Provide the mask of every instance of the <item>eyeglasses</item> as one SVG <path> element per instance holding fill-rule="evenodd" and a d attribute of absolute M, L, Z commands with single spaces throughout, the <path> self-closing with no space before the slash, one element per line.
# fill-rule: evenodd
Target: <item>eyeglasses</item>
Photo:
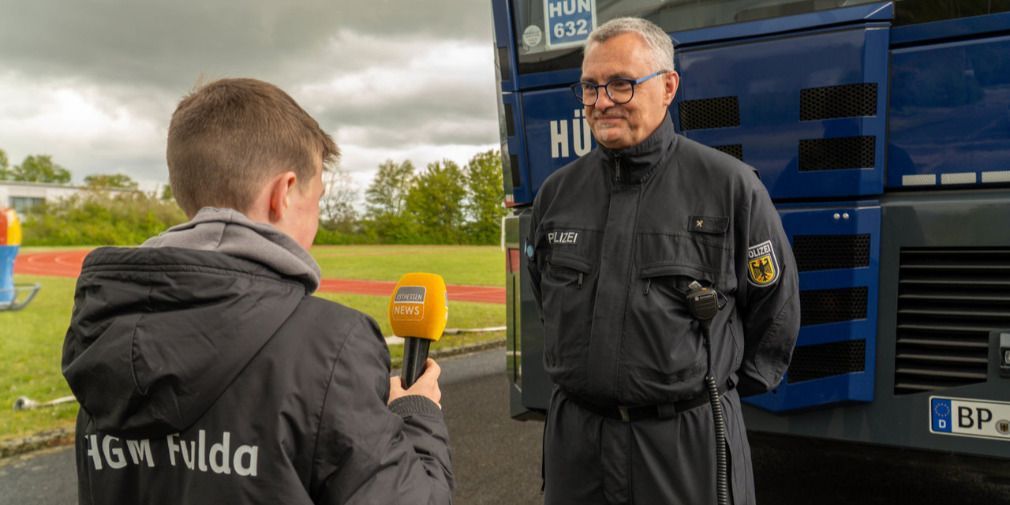
<path fill-rule="evenodd" d="M 599 84 L 583 81 L 571 85 L 570 88 L 577 99 L 585 105 L 591 106 L 595 104 L 599 97 L 599 88 L 604 88 L 610 100 L 615 104 L 620 105 L 630 102 L 634 96 L 635 86 L 643 83 L 656 76 L 669 72 L 669 70 L 661 70 L 638 79 L 622 78 L 615 78 L 603 84 Z"/>

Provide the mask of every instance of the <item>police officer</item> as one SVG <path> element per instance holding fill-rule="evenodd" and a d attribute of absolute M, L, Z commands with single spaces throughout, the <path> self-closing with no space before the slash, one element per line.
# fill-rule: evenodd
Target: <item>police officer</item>
<path fill-rule="evenodd" d="M 717 416 L 723 421 L 726 455 L 726 491 L 734 504 L 755 503 L 748 442 L 739 397 L 775 388 L 787 368 L 800 324 L 796 266 L 778 215 L 753 169 L 732 157 L 675 134 L 668 112 L 680 80 L 674 69 L 672 39 L 657 26 L 643 19 L 618 18 L 596 28 L 585 47 L 581 82 L 573 86 L 599 147 L 548 177 L 535 199 L 527 251 L 532 282 L 545 326 L 544 366 L 556 385 L 545 425 L 544 448 L 545 500 L 547 504 L 646 503 L 709 504 L 717 503 Z M 706 294 L 712 312 L 700 316 L 690 300 L 699 293 Z"/>

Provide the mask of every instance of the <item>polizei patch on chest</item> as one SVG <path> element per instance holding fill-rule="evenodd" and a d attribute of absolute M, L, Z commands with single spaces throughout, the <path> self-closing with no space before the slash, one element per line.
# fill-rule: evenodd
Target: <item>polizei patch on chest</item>
<path fill-rule="evenodd" d="M 578 231 L 565 231 L 557 230 L 548 232 L 547 235 L 548 240 L 551 245 L 577 245 L 580 234 Z"/>
<path fill-rule="evenodd" d="M 748 265 L 748 280 L 753 285 L 761 287 L 772 285 L 778 280 L 780 269 L 777 260 L 773 245 L 769 240 L 756 245 L 750 246 L 747 251 Z"/>

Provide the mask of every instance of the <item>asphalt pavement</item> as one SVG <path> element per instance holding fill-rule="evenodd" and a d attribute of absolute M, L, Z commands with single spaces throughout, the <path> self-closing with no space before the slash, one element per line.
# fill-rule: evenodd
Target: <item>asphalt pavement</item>
<path fill-rule="evenodd" d="M 439 359 L 442 370 L 443 406 L 451 436 L 451 445 L 457 489 L 454 498 L 454 504 L 542 504 L 540 494 L 540 455 L 542 424 L 535 422 L 519 422 L 511 420 L 508 415 L 507 383 L 504 372 L 505 360 L 503 349 L 498 348 L 474 354 Z M 72 446 L 47 450 L 0 461 L 0 505 L 69 505 L 77 503 L 75 462 Z"/>
<path fill-rule="evenodd" d="M 888 460 L 869 454 L 835 453 L 816 444 L 783 446 L 780 440 L 751 437 L 758 502 L 764 505 L 842 505 L 963 504 L 1010 505 L 1010 482 L 994 481 L 949 465 L 942 465 L 939 471 L 893 457 Z M 443 406 L 449 427 L 457 488 L 454 499 L 456 505 L 514 504 L 521 505 L 541 504 L 540 473 L 542 423 L 536 421 L 520 422 L 509 419 L 503 349 L 498 348 L 478 353 L 441 359 L 442 371 Z M 72 448 L 58 448 L 0 461 L 0 505 L 70 505 L 76 503 L 76 482 Z"/>
<path fill-rule="evenodd" d="M 514 421 L 508 415 L 508 385 L 505 373 L 505 356 L 502 347 L 470 356 L 440 360 L 443 370 L 443 406 L 450 434 L 454 469 L 457 486 L 454 498 L 455 505 L 472 505 L 509 504 L 523 505 L 543 504 L 540 489 L 541 449 L 543 424 L 535 421 L 526 422 Z"/>
<path fill-rule="evenodd" d="M 64 447 L 49 449 L 0 461 L 0 505 L 69 505 L 77 503 L 76 474 L 73 449 Z"/>

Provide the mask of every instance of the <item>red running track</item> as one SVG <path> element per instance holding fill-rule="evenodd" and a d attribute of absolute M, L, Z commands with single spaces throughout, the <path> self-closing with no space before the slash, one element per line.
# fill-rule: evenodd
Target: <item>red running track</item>
<path fill-rule="evenodd" d="M 30 253 L 19 254 L 15 261 L 14 271 L 18 274 L 69 277 L 76 278 L 80 273 L 82 263 L 89 250 L 72 250 L 68 251 Z M 396 282 L 340 279 L 322 279 L 318 290 L 322 292 L 348 293 L 389 297 Z M 447 285 L 449 300 L 456 301 L 505 304 L 506 295 L 504 288 L 480 286 Z"/>

